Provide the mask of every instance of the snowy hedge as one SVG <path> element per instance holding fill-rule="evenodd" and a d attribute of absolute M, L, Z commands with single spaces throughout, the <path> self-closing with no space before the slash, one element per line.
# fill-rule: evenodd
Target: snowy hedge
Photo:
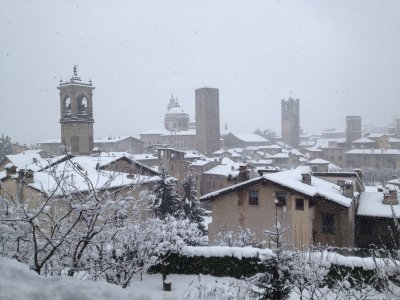
<path fill-rule="evenodd" d="M 164 262 L 164 267 L 167 273 L 172 274 L 206 274 L 220 277 L 225 276 L 237 278 L 247 278 L 259 273 L 268 271 L 265 263 L 262 263 L 276 255 L 269 249 L 261 249 L 249 247 L 224 247 L 214 246 L 212 247 L 185 247 L 180 254 L 171 254 Z M 352 278 L 348 281 L 352 286 L 356 285 L 360 282 L 367 282 L 379 279 L 379 268 L 383 268 L 390 271 L 392 268 L 394 273 L 399 266 L 396 261 L 369 257 L 364 258 L 353 256 L 344 256 L 336 253 L 325 251 L 301 254 L 317 260 L 324 265 L 329 270 L 326 277 L 326 284 L 330 285 L 339 280 L 345 278 Z M 157 266 L 151 270 L 154 272 L 161 272 L 161 266 Z M 383 286 L 384 282 L 378 284 Z"/>

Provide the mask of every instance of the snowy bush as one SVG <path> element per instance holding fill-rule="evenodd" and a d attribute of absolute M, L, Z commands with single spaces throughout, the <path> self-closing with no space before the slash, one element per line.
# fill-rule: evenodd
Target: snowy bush
<path fill-rule="evenodd" d="M 261 247 L 263 243 L 257 239 L 255 233 L 251 229 L 242 227 L 243 226 L 238 226 L 237 231 L 235 232 L 231 230 L 221 229 L 217 234 L 215 240 L 216 245 L 222 246 L 237 247 L 244 247 L 248 246 L 257 247 Z"/>
<path fill-rule="evenodd" d="M 202 277 L 203 276 L 199 275 L 197 281 L 191 281 L 189 285 L 182 295 L 182 299 L 207 299 L 236 300 L 248 300 L 252 299 L 249 293 L 249 288 L 246 282 L 235 280 L 220 283 L 217 279 L 213 284 L 207 283 L 207 284 L 202 282 Z"/>

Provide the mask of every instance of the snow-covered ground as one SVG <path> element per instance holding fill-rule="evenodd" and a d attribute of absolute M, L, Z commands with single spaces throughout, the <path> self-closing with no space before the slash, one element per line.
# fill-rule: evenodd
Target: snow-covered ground
<path fill-rule="evenodd" d="M 172 291 L 167 292 L 162 290 L 162 279 L 160 274 L 144 276 L 142 282 L 138 279 L 133 280 L 128 288 L 124 289 L 118 286 L 99 281 L 95 282 L 74 277 L 43 277 L 30 270 L 28 266 L 8 258 L 0 257 L 0 300 L 21 300 L 25 299 L 40 300 L 104 300 L 109 299 L 128 300 L 153 300 L 210 299 L 227 300 L 236 299 L 248 300 L 252 299 L 245 291 L 249 287 L 245 281 L 227 277 L 216 277 L 205 275 L 169 275 L 167 279 L 172 282 Z M 370 296 L 362 299 L 399 299 L 392 294 L 364 291 L 341 295 L 329 290 L 325 289 L 324 299 L 356 299 L 352 297 L 364 295 Z M 293 290 L 289 300 L 300 299 L 299 295 Z M 395 294 L 400 295 L 398 289 Z"/>
<path fill-rule="evenodd" d="M 43 277 L 30 270 L 28 266 L 8 258 L 0 257 L 0 299 L 5 300 L 12 300 L 26 299 L 39 300 L 65 300 L 70 299 L 81 300 L 101 300 L 105 299 L 134 300 L 162 300 L 197 299 L 195 290 L 198 290 L 199 286 L 203 286 L 211 287 L 216 285 L 223 286 L 228 286 L 229 282 L 235 284 L 238 280 L 226 277 L 222 278 L 218 278 L 211 276 L 200 276 L 200 285 L 199 284 L 199 276 L 193 275 L 169 275 L 167 279 L 172 282 L 172 291 L 168 292 L 162 290 L 162 277 L 158 274 L 145 276 L 141 282 L 139 279 L 132 281 L 131 286 L 125 289 L 118 286 L 102 282 L 96 282 L 68 277 Z"/>

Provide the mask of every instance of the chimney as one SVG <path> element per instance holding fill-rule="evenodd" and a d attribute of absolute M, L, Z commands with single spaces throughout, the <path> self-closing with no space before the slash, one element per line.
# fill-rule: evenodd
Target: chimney
<path fill-rule="evenodd" d="M 239 166 L 238 183 L 241 182 L 243 182 L 249 180 L 249 171 L 247 170 L 247 166 L 245 165 L 241 165 Z"/>
<path fill-rule="evenodd" d="M 29 169 L 20 169 L 18 172 L 18 176 L 19 180 L 27 184 L 32 183 L 33 183 L 33 171 Z"/>
<path fill-rule="evenodd" d="M 307 185 L 311 185 L 311 174 L 309 173 L 303 173 L 302 175 L 301 173 L 302 179 L 302 183 L 309 184 Z"/>
<path fill-rule="evenodd" d="M 383 204 L 393 205 L 397 205 L 399 203 L 397 195 L 397 191 L 394 189 L 389 189 L 389 191 L 388 192 L 384 194 Z"/>
<path fill-rule="evenodd" d="M 8 177 L 12 175 L 16 174 L 16 166 L 15 166 L 10 163 L 8 164 L 4 167 L 6 171 L 6 176 Z"/>
<path fill-rule="evenodd" d="M 352 198 L 354 197 L 353 190 L 353 183 L 350 181 L 346 181 L 344 184 L 343 190 L 343 194 L 345 197 Z"/>

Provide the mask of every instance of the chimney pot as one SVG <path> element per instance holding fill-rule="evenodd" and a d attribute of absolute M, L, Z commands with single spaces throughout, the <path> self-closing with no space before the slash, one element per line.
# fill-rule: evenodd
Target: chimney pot
<path fill-rule="evenodd" d="M 306 184 L 311 185 L 311 174 L 309 173 L 305 173 L 301 174 L 302 178 L 302 182 Z"/>

